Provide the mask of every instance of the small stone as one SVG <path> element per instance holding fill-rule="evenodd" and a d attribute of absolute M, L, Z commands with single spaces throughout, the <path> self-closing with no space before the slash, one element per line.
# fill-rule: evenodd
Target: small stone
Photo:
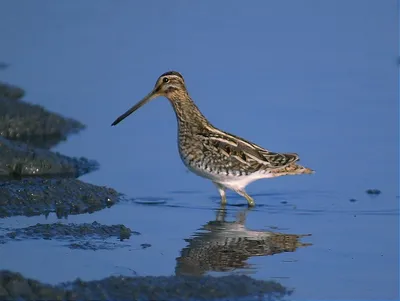
<path fill-rule="evenodd" d="M 368 194 L 373 195 L 378 195 L 382 192 L 378 189 L 369 189 L 365 192 Z"/>
<path fill-rule="evenodd" d="M 151 247 L 151 244 L 145 243 L 144 243 L 139 246 L 143 247 L 141 248 L 144 249 Z"/>

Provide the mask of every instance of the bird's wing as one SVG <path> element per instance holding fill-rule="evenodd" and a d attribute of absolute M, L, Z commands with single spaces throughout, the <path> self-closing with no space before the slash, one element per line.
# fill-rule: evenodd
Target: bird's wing
<path fill-rule="evenodd" d="M 211 151 L 216 152 L 225 156 L 235 158 L 236 160 L 248 165 L 259 164 L 263 165 L 268 168 L 281 168 L 299 160 L 299 156 L 294 153 L 278 153 L 269 151 L 263 148 L 240 137 L 215 129 L 210 130 L 197 134 L 203 137 L 203 145 Z"/>

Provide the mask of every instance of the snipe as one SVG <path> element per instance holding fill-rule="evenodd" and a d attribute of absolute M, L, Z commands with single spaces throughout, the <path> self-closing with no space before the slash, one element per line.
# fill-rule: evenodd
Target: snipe
<path fill-rule="evenodd" d="M 272 152 L 246 140 L 218 129 L 211 124 L 202 114 L 189 95 L 182 75 L 175 71 L 170 71 L 161 75 L 158 79 L 153 90 L 144 98 L 112 123 L 113 127 L 148 102 L 158 96 L 165 96 L 171 103 L 175 112 L 178 123 L 178 144 L 180 156 L 183 162 L 191 171 L 200 176 L 211 180 L 216 186 L 221 196 L 221 203 L 226 205 L 226 188 L 230 189 L 246 198 L 249 206 L 255 206 L 255 201 L 245 192 L 245 187 L 250 183 L 259 179 L 276 177 L 285 175 L 310 174 L 315 172 L 296 163 L 299 159 L 298 155 L 294 153 L 280 153 Z"/>

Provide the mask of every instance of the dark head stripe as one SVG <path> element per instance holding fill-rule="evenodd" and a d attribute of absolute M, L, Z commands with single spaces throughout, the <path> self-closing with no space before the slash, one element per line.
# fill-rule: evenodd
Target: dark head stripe
<path fill-rule="evenodd" d="M 169 71 L 164 73 L 159 77 L 170 75 L 174 75 L 180 77 L 183 81 L 183 77 L 179 72 L 173 71 Z"/>

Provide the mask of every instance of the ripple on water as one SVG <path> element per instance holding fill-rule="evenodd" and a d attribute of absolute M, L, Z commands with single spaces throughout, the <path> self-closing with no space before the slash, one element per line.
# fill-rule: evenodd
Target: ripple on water
<path fill-rule="evenodd" d="M 139 197 L 141 198 L 136 198 L 132 199 L 134 203 L 144 205 L 163 205 L 172 199 L 167 198 L 151 197 Z"/>

